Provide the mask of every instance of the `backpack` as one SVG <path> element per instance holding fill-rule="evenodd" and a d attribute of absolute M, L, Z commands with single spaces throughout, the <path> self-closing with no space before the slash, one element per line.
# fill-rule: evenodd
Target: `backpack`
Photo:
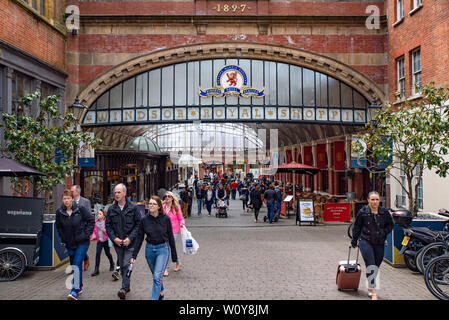
<path fill-rule="evenodd" d="M 282 193 L 280 189 L 276 188 L 275 190 L 276 198 L 275 196 L 276 200 L 277 201 L 282 201 Z"/>

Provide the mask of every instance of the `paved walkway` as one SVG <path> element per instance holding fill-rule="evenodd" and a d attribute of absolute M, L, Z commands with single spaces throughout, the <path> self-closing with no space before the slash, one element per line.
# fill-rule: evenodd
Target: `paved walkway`
<path fill-rule="evenodd" d="M 347 223 L 330 223 L 318 226 L 296 226 L 294 218 L 284 219 L 273 225 L 261 222 L 255 224 L 253 214 L 242 212 L 241 201 L 236 200 L 231 202 L 228 219 L 220 219 L 209 215 L 196 216 L 196 206 L 192 211 L 192 217 L 187 219 L 187 226 L 200 245 L 198 254 L 191 256 L 183 256 L 181 244 L 178 239 L 178 254 L 183 264 L 181 271 L 176 273 L 171 271 L 169 277 L 164 279 L 167 300 L 261 300 L 368 300 L 366 283 L 363 275 L 359 292 L 338 292 L 335 283 L 337 261 L 346 259 L 349 241 L 346 234 Z M 65 300 L 69 291 L 65 284 L 68 276 L 64 273 L 66 266 L 50 271 L 26 271 L 23 276 L 15 281 L 0 283 L 0 300 L 48 299 Z M 436 300 L 426 288 L 422 275 L 413 273 L 405 268 L 394 268 L 386 263 L 381 265 L 379 298 L 383 300 Z M 103 253 L 99 276 L 90 277 L 93 266 L 84 274 L 84 289 L 82 300 L 95 299 L 118 300 L 117 293 L 120 283 L 112 281 L 107 259 Z M 131 283 L 132 292 L 127 297 L 131 300 L 147 300 L 151 298 L 152 278 L 142 248 L 133 272 Z M 93 264 L 96 245 L 93 242 L 88 250 Z M 260 219 L 266 214 L 266 207 L 261 210 Z"/>

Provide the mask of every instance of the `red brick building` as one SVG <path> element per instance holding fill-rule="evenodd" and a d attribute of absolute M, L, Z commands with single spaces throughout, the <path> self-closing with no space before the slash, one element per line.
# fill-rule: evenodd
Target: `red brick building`
<path fill-rule="evenodd" d="M 298 67 L 305 72 L 313 72 L 315 78 L 323 77 L 332 81 L 338 82 L 338 87 L 348 89 L 349 101 L 346 106 L 354 109 L 358 98 L 360 108 L 366 108 L 374 95 L 381 102 L 386 102 L 388 95 L 387 25 L 385 1 L 277 1 L 258 0 L 234 1 L 68 1 L 80 8 L 81 25 L 77 36 L 68 35 L 67 56 L 67 104 L 77 97 L 94 111 L 85 114 L 84 127 L 105 141 L 103 149 L 122 149 L 131 136 L 138 136 L 145 132 L 144 123 L 137 123 L 133 126 L 99 123 L 108 116 L 103 111 L 125 106 L 125 92 L 119 106 L 112 102 L 114 88 L 124 88 L 126 81 L 136 77 L 136 87 L 142 75 L 160 69 L 160 74 L 174 65 L 174 79 L 177 68 L 204 72 L 206 63 L 212 61 L 211 78 L 220 71 L 218 64 L 240 63 L 249 66 L 253 85 L 260 80 L 252 78 L 255 69 L 253 60 L 265 62 L 261 86 L 266 86 L 270 92 L 264 99 L 265 110 L 283 105 L 292 106 L 287 102 L 282 102 L 282 84 L 276 75 L 276 85 L 268 84 L 267 76 L 275 68 L 280 76 L 281 71 Z M 350 165 L 350 134 L 362 128 L 367 115 L 363 114 L 364 120 L 355 125 L 343 126 L 343 114 L 338 125 L 316 124 L 309 122 L 301 127 L 293 125 L 262 124 L 263 128 L 278 128 L 280 132 L 279 148 L 294 149 L 295 159 L 303 161 L 304 147 L 311 146 L 316 157 L 316 144 L 325 144 L 327 166 L 317 178 L 315 185 L 322 192 L 342 195 L 352 190 L 361 198 L 369 189 L 369 180 L 363 170 L 356 169 L 357 186 L 345 177 L 345 168 L 336 170 L 334 166 L 334 142 L 344 141 L 348 169 Z M 308 103 L 298 104 L 304 121 L 308 111 L 317 121 L 319 112 L 327 112 L 324 119 L 331 120 L 332 112 L 313 109 L 322 106 L 330 108 L 331 103 L 318 94 L 319 82 L 311 83 L 305 86 L 315 86 L 310 110 L 304 108 Z M 185 103 L 186 109 L 204 105 L 205 98 L 190 97 L 199 89 L 186 84 L 187 100 L 194 104 Z M 228 103 L 214 98 L 207 98 L 214 101 L 209 105 L 216 110 L 217 100 L 224 106 L 247 104 L 241 100 Z M 143 118 L 150 120 L 154 108 L 143 112 L 136 109 L 130 119 L 137 119 L 140 111 Z M 367 21 L 373 13 L 377 15 L 375 28 L 367 27 Z M 123 120 L 129 113 L 114 113 L 115 119 Z M 334 105 L 343 111 L 345 103 L 343 98 Z M 201 86 L 214 86 L 213 80 L 197 83 Z M 334 96 L 331 91 L 324 93 L 328 100 Z M 174 84 L 171 92 L 179 92 L 173 79 Z M 177 105 L 173 94 L 173 112 Z M 345 95 L 339 90 L 337 100 Z M 103 104 L 105 95 L 109 97 L 108 103 Z M 134 100 L 132 107 L 138 108 L 139 104 Z M 294 78 L 290 78 L 286 83 L 292 85 Z M 276 100 L 270 100 L 276 90 Z M 290 103 L 294 94 L 289 91 Z M 160 107 L 167 106 L 161 99 Z M 184 119 L 181 110 L 178 117 Z"/>
<path fill-rule="evenodd" d="M 43 95 L 60 94 L 63 98 L 59 105 L 61 114 L 65 111 L 65 88 L 67 76 L 65 63 L 66 59 L 65 49 L 66 45 L 66 30 L 63 19 L 64 1 L 60 0 L 1 0 L 0 6 L 0 112 L 14 113 L 21 112 L 21 107 L 18 99 L 37 90 L 41 91 Z M 0 182 L 0 194 L 11 194 L 9 179 L 2 178 Z M 36 110 L 38 104 L 34 104 L 32 112 Z"/>
<path fill-rule="evenodd" d="M 389 0 L 388 14 L 390 18 L 388 22 L 388 55 L 389 67 L 388 76 L 390 80 L 389 91 L 389 101 L 394 102 L 398 100 L 394 93 L 404 91 L 403 96 L 408 98 L 419 95 L 414 90 L 414 83 L 428 84 L 433 81 L 438 86 L 449 86 L 449 2 L 442 0 L 423 1 L 419 0 Z"/>
<path fill-rule="evenodd" d="M 442 0 L 388 0 L 388 67 L 389 90 L 388 99 L 392 104 L 399 106 L 405 99 L 416 101 L 421 98 L 419 87 L 434 82 L 436 87 L 449 87 L 449 2 Z M 417 195 L 420 210 L 427 212 L 436 212 L 440 209 L 447 206 L 446 200 L 447 180 L 424 168 Z M 394 179 L 390 179 L 391 183 L 390 190 L 391 206 L 408 206 L 408 201 L 406 192 Z M 393 173 L 398 177 L 404 175 L 397 170 Z M 400 92 L 400 97 L 395 95 Z"/>

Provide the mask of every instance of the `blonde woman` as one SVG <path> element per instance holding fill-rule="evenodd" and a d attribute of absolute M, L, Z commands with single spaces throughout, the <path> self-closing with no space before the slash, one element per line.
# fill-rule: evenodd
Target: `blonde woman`
<path fill-rule="evenodd" d="M 181 210 L 180 205 L 178 200 L 172 192 L 167 191 L 164 196 L 164 200 L 162 204 L 163 210 L 170 218 L 172 225 L 173 232 L 175 241 L 180 237 L 181 228 L 185 225 L 185 221 Z M 180 270 L 182 264 L 178 261 L 176 262 L 176 266 L 174 270 L 176 272 Z M 168 276 L 168 271 L 169 267 L 168 265 L 165 271 L 164 276 Z"/>

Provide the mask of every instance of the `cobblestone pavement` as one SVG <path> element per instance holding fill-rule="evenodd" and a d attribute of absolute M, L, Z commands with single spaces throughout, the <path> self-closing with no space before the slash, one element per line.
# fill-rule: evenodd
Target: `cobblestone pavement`
<path fill-rule="evenodd" d="M 231 201 L 228 218 L 216 218 L 214 213 L 209 217 L 204 209 L 203 216 L 197 217 L 196 205 L 192 211 L 192 217 L 187 219 L 187 226 L 200 246 L 199 252 L 191 257 L 183 255 L 180 239 L 177 243 L 178 254 L 183 265 L 180 272 L 171 271 L 168 277 L 164 279 L 167 300 L 335 300 L 368 300 L 364 274 L 358 292 L 338 292 L 335 282 L 337 261 L 346 259 L 350 241 L 346 234 L 347 223 L 329 223 L 317 226 L 295 226 L 294 216 L 272 225 L 263 222 L 255 223 L 252 213 L 244 213 L 239 200 Z M 0 283 L 0 300 L 44 300 L 48 299 L 65 300 L 69 291 L 66 287 L 66 281 L 68 277 L 65 273 L 66 265 L 50 271 L 26 271 L 23 276 L 15 281 Z M 436 300 L 426 288 L 422 275 L 414 273 L 405 268 L 395 268 L 383 262 L 380 272 L 380 287 L 378 294 L 380 300 Z M 95 255 L 96 244 L 92 243 L 89 249 L 91 264 L 88 271 L 84 273 L 84 291 L 81 300 L 97 299 L 118 300 L 117 293 L 121 283 L 112 281 L 108 260 L 103 252 L 99 276 L 91 277 Z M 138 257 L 131 281 L 131 292 L 126 299 L 134 300 L 151 299 L 152 277 L 142 249 Z M 266 207 L 263 207 L 259 217 L 260 221 L 266 213 Z M 364 269 L 364 265 L 360 254 L 361 263 Z"/>

